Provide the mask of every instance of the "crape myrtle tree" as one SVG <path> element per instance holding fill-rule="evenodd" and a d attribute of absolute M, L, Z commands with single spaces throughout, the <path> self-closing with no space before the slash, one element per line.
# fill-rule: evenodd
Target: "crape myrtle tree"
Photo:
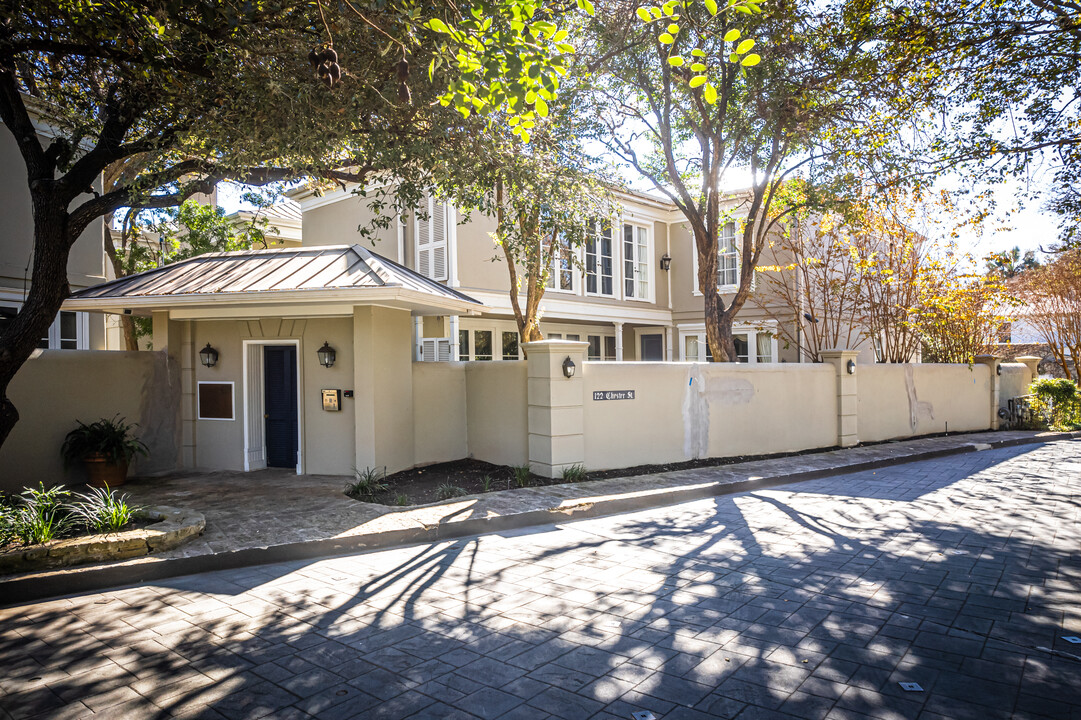
<path fill-rule="evenodd" d="M 891 40 L 890 18 L 868 2 L 814 3 L 797 0 L 776 0 L 760 5 L 719 5 L 713 0 L 669 0 L 659 7 L 614 0 L 598 6 L 597 23 L 603 42 L 599 54 L 611 53 L 598 83 L 605 98 L 605 110 L 597 116 L 609 149 L 634 168 L 680 209 L 694 239 L 698 270 L 697 284 L 704 297 L 707 341 L 714 361 L 736 361 L 732 322 L 749 298 L 756 266 L 769 236 L 803 205 L 781 199 L 785 181 L 799 176 L 828 184 L 845 177 L 844 164 L 886 148 L 895 123 L 914 105 L 914 99 L 897 94 L 895 78 L 908 67 L 907 49 Z M 727 303 L 718 290 L 718 244 L 721 230 L 729 220 L 738 224 L 739 286 Z M 749 171 L 751 181 L 735 210 L 723 210 L 733 171 Z"/>
<path fill-rule="evenodd" d="M 463 54 L 460 39 L 445 39 L 423 25 L 426 17 L 475 18 L 470 7 L 449 2 L 423 8 L 407 3 L 357 7 L 349 3 L 230 0 L 83 3 L 75 2 L 20 3 L 4 0 L 0 4 L 0 121 L 15 140 L 25 165 L 34 221 L 32 285 L 19 312 L 0 337 L 0 444 L 18 420 L 18 412 L 7 396 L 7 387 L 49 326 L 69 292 L 66 268 L 71 245 L 93 221 L 127 207 L 166 208 L 225 179 L 257 186 L 307 177 L 364 183 L 375 173 L 391 171 L 403 181 L 405 202 L 415 201 L 429 179 L 423 161 L 470 133 L 450 131 L 463 116 L 453 105 L 436 102 L 459 73 L 482 78 L 491 86 L 506 78 L 489 103 L 493 109 L 519 103 L 507 116 L 525 113 L 524 93 L 551 74 L 543 70 L 565 52 L 547 26 L 535 35 L 530 24 L 510 22 L 517 0 L 488 3 L 501 21 L 475 32 L 473 40 L 494 34 L 499 42 L 478 45 Z M 503 50 L 520 40 L 532 53 L 529 66 L 486 61 L 507 57 Z M 130 162 L 103 193 L 93 190 L 103 171 Z M 446 59 L 467 56 L 481 63 L 480 69 L 456 67 Z M 548 15 L 530 3 L 525 16 Z M 39 135 L 36 123 L 50 127 L 50 136 Z"/>

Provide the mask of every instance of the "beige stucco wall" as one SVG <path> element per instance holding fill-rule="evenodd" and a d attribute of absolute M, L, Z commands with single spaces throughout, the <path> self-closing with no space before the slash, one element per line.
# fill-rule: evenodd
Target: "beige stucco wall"
<path fill-rule="evenodd" d="M 389 474 L 413 466 L 414 450 L 412 348 L 412 320 L 409 311 L 370 306 L 354 307 L 353 330 L 353 344 L 356 354 L 354 373 L 356 389 L 356 453 L 355 466 L 359 469 L 385 466 Z"/>
<path fill-rule="evenodd" d="M 687 460 L 692 458 L 774 453 L 833 445 L 836 441 L 836 397 L 834 368 L 820 365 L 735 365 L 676 363 L 585 363 L 585 466 L 591 470 Z M 594 391 L 635 390 L 634 400 L 593 400 Z"/>
<path fill-rule="evenodd" d="M 86 481 L 80 467 L 64 470 L 60 449 L 66 434 L 76 427 L 76 419 L 86 423 L 118 415 L 139 425 L 135 432 L 150 447 L 150 455 L 132 463 L 132 473 L 146 473 L 173 467 L 176 456 L 176 418 L 178 383 L 174 364 L 170 366 L 164 353 L 76 351 L 38 351 L 26 363 L 15 377 L 8 392 L 21 417 L 0 451 L 0 490 L 11 492 L 41 482 L 48 486 L 60 483 L 71 485 Z"/>
<path fill-rule="evenodd" d="M 966 431 L 990 428 L 990 369 L 982 365 L 912 364 L 875 364 L 857 366 L 858 428 L 860 441 L 869 442 L 947 431 Z"/>
<path fill-rule="evenodd" d="M 998 378 L 999 382 L 999 408 L 1007 408 L 1009 399 L 1028 394 L 1030 385 L 1033 379 L 1027 366 L 1022 363 L 1004 363 L 1000 365 L 1001 373 Z"/>
<path fill-rule="evenodd" d="M 196 321 L 191 322 L 191 347 L 195 353 L 209 342 L 219 353 L 218 363 L 212 368 L 203 367 L 196 358 L 194 365 L 194 381 L 224 381 L 234 383 L 234 420 L 195 419 L 194 424 L 195 445 L 194 466 L 201 468 L 244 470 L 244 416 L 245 402 L 243 369 L 244 341 L 248 340 L 270 345 L 299 343 L 298 358 L 301 404 L 298 412 L 301 429 L 303 461 L 306 474 L 351 475 L 353 455 L 354 430 L 352 400 L 343 396 L 341 413 L 323 412 L 320 390 L 324 388 L 353 389 L 352 318 L 300 319 L 264 318 L 260 320 Z M 327 340 L 337 351 L 336 364 L 328 369 L 318 364 L 315 352 Z"/>
<path fill-rule="evenodd" d="M 468 435 L 466 363 L 430 362 L 414 362 L 412 366 L 413 380 L 414 460 L 417 466 L 466 458 L 469 453 Z"/>
<path fill-rule="evenodd" d="M 527 387 L 527 365 L 525 361 L 508 361 L 504 362 L 465 362 L 466 374 L 467 411 L 469 455 L 477 459 L 502 465 L 516 465 L 528 462 Z"/>
<path fill-rule="evenodd" d="M 303 215 L 302 232 L 302 242 L 304 246 L 325 245 L 360 244 L 391 260 L 402 262 L 398 255 L 397 231 L 392 220 L 387 228 L 374 228 L 369 225 L 372 215 L 367 206 L 371 199 L 351 194 L 345 194 L 337 201 L 306 210 Z M 371 234 L 366 237 L 359 232 L 360 227 L 368 228 Z M 341 191 L 335 191 L 335 195 L 342 195 Z"/>

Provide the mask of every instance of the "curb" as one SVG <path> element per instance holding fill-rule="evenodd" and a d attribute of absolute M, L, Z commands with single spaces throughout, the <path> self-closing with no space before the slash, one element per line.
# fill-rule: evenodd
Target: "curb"
<path fill-rule="evenodd" d="M 787 484 L 987 450 L 1081 438 L 1081 431 L 1070 431 L 984 443 L 970 443 L 897 457 L 858 462 L 848 465 L 738 481 L 699 484 L 694 486 L 616 496 L 600 500 L 488 518 L 478 518 L 443 524 L 346 537 L 293 543 L 182 558 L 172 558 L 130 566 L 104 566 L 18 578 L 0 582 L 0 607 L 7 607 L 39 600 L 149 582 L 199 573 L 283 562 L 321 558 L 459 538 L 561 522 L 586 519 L 677 504 L 689 501 L 762 489 Z"/>

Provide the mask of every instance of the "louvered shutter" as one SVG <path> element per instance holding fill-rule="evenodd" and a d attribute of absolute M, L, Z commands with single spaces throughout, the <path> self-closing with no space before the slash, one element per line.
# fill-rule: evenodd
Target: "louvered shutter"
<path fill-rule="evenodd" d="M 422 350 L 421 355 L 421 360 L 425 362 L 448 362 L 452 360 L 450 338 L 423 338 L 421 341 Z"/>
<path fill-rule="evenodd" d="M 430 195 L 427 199 L 427 209 L 428 219 L 422 219 L 418 216 L 416 227 L 416 263 L 417 271 L 422 275 L 436 281 L 446 281 L 448 277 L 448 240 L 452 209 L 448 203 L 438 201 Z"/>

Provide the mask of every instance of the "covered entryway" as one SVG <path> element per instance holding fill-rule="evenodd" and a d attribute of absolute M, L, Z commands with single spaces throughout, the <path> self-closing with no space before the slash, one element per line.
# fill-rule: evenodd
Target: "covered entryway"
<path fill-rule="evenodd" d="M 264 349 L 264 420 L 266 444 L 266 464 L 270 467 L 289 468 L 298 466 L 298 411 L 296 346 L 266 345 Z"/>

